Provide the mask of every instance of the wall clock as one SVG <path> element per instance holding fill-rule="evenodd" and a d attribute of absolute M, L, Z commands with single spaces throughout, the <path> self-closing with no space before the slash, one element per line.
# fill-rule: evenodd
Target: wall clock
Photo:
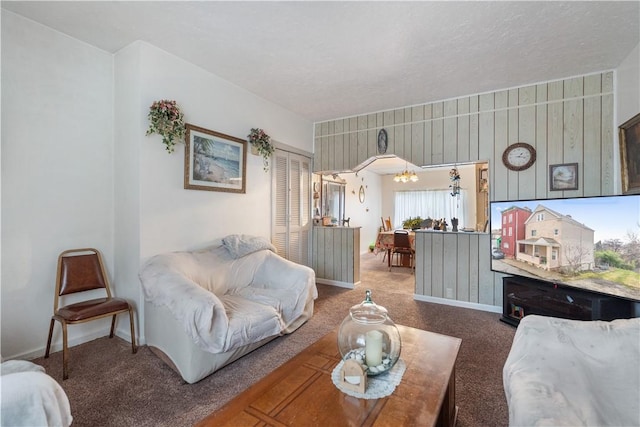
<path fill-rule="evenodd" d="M 385 154 L 387 149 L 388 143 L 388 136 L 386 131 L 384 128 L 379 130 L 377 143 L 378 153 L 381 154 Z"/>
<path fill-rule="evenodd" d="M 509 169 L 515 171 L 520 171 L 525 170 L 532 166 L 536 159 L 536 151 L 534 147 L 529 144 L 522 142 L 518 142 L 507 147 L 503 153 L 502 160 L 505 166 Z"/>

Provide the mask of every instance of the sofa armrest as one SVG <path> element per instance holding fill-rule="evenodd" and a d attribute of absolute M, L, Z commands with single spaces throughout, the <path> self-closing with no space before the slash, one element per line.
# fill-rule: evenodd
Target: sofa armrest
<path fill-rule="evenodd" d="M 267 252 L 266 258 L 257 270 L 251 285 L 265 288 L 286 289 L 304 288 L 306 287 L 313 288 L 313 299 L 317 299 L 317 290 L 315 284 L 315 272 L 310 268 L 290 261 L 272 252 Z"/>
<path fill-rule="evenodd" d="M 4 426 L 36 426 L 40 425 L 59 426 L 70 426 L 73 420 L 68 398 L 63 388 L 38 365 L 28 366 L 26 361 L 10 361 L 2 363 L 1 367 L 2 399 L 0 399 L 0 424 Z"/>
<path fill-rule="evenodd" d="M 187 333 L 197 345 L 208 351 L 215 353 L 223 351 L 225 343 L 229 322 L 223 303 L 216 295 L 203 288 L 181 273 L 167 266 L 162 260 L 155 257 L 144 264 L 139 275 L 146 300 L 155 306 L 166 306 L 177 320 L 181 323 Z"/>

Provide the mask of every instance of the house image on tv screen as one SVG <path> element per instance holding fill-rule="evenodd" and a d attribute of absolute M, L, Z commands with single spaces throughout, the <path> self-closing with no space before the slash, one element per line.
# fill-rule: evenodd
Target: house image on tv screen
<path fill-rule="evenodd" d="M 512 206 L 502 212 L 502 230 L 499 247 L 506 257 L 512 259 L 516 259 L 517 251 L 518 247 L 517 242 L 526 239 L 526 230 L 525 223 L 531 214 L 531 209 L 524 207 Z"/>
<path fill-rule="evenodd" d="M 545 270 L 572 273 L 583 270 L 589 270 L 593 268 L 595 263 L 594 256 L 595 247 L 594 242 L 594 230 L 575 220 L 569 215 L 564 215 L 539 204 L 523 223 L 520 223 L 522 216 L 527 213 L 525 209 L 517 208 L 503 212 L 503 226 L 505 222 L 504 215 L 512 214 L 515 221 L 513 235 L 517 245 L 514 259 Z"/>

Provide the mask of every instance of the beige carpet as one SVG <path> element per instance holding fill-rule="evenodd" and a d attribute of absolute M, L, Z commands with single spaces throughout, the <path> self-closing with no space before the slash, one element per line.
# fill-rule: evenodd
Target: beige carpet
<path fill-rule="evenodd" d="M 508 424 L 508 412 L 502 385 L 502 367 L 509 351 L 515 329 L 499 321 L 499 315 L 473 310 L 414 301 L 412 296 L 414 279 L 409 269 L 394 268 L 390 275 L 380 255 L 366 254 L 362 259 L 362 284 L 355 291 L 324 285 L 318 285 L 319 294 L 314 317 L 293 334 L 275 340 L 194 385 L 187 384 L 144 346 L 134 355 L 130 354 L 130 344 L 118 338 L 111 340 L 105 337 L 71 348 L 70 379 L 62 382 L 62 352 L 54 353 L 49 359 L 37 358 L 34 362 L 43 365 L 49 374 L 62 384 L 70 399 L 75 426 L 189 426 L 220 407 L 234 396 L 340 324 L 351 306 L 362 301 L 365 288 L 373 289 L 373 300 L 387 308 L 393 320 L 397 323 L 461 338 L 462 344 L 457 363 L 456 397 L 459 408 L 458 426 L 503 426 Z"/>

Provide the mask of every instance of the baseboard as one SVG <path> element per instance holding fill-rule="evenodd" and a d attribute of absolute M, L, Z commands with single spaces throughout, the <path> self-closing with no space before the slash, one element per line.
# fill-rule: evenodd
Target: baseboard
<path fill-rule="evenodd" d="M 415 300 L 453 306 L 472 309 L 489 312 L 501 314 L 502 312 L 502 307 L 470 302 L 454 300 L 443 298 L 414 294 L 414 300 Z"/>
<path fill-rule="evenodd" d="M 328 279 L 316 278 L 316 282 L 322 284 L 330 285 L 349 289 L 355 289 L 356 284 L 357 285 L 361 283 L 360 282 L 354 283 L 330 280 Z"/>
<path fill-rule="evenodd" d="M 6 358 L 2 357 L 2 362 L 9 360 L 32 360 L 44 356 L 46 349 L 46 341 L 44 345 L 35 349 L 10 356 Z M 109 332 L 107 328 L 106 333 L 102 330 L 96 331 L 69 339 L 68 344 L 69 348 L 103 337 L 108 336 Z M 131 342 L 130 330 L 123 331 L 116 329 L 114 335 L 119 337 L 128 342 Z M 63 350 L 61 337 L 59 342 L 52 342 L 51 346 L 50 353 L 55 353 Z M 137 340 L 136 345 L 143 345 L 146 343 L 141 343 Z"/>

